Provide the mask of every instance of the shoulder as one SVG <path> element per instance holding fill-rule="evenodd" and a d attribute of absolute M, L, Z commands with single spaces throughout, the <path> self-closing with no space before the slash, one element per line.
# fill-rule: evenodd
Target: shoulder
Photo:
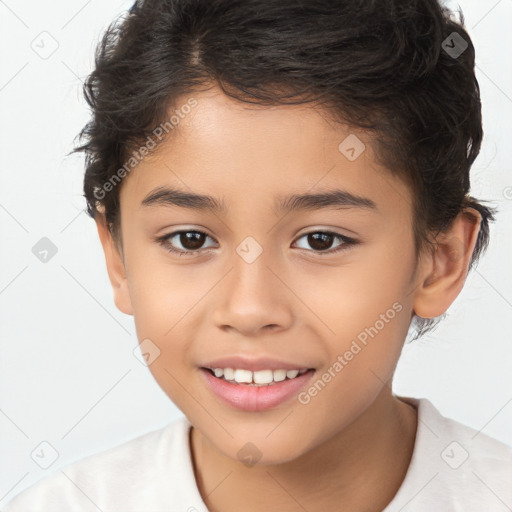
<path fill-rule="evenodd" d="M 173 501 L 178 487 L 184 495 L 190 492 L 194 480 L 190 457 L 188 438 L 190 423 L 183 417 L 174 421 L 165 427 L 145 434 L 110 449 L 87 457 L 68 465 L 44 478 L 14 498 L 1 512 L 35 512 L 52 510 L 77 509 L 85 512 L 101 510 L 105 512 L 122 511 L 156 511 L 165 510 L 164 504 Z"/>
<path fill-rule="evenodd" d="M 430 429 L 430 434 L 436 437 L 436 432 L 440 443 L 449 442 L 441 454 L 442 459 L 453 469 L 465 465 L 472 470 L 494 471 L 498 476 L 505 472 L 509 475 L 512 469 L 512 448 L 504 443 L 492 438 L 480 431 L 476 430 L 450 418 L 445 417 L 426 399 L 418 399 L 421 422 L 420 427 L 420 433 L 424 438 L 429 436 L 428 430 Z"/>
<path fill-rule="evenodd" d="M 414 449 L 409 468 L 403 483 L 394 499 L 385 512 L 391 512 L 403 508 L 403 512 L 414 510 L 418 512 L 428 511 L 434 502 L 440 510 L 464 510 L 465 512 L 486 510 L 486 512 L 505 510 L 512 505 L 512 448 L 505 444 L 483 433 L 444 416 L 426 399 L 399 398 L 415 406 L 418 411 L 418 424 Z"/>

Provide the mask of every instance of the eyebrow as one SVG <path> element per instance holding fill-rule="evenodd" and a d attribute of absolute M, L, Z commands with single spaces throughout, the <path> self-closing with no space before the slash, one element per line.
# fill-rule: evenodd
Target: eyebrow
<path fill-rule="evenodd" d="M 354 207 L 378 211 L 376 203 L 372 200 L 368 198 L 356 195 L 344 190 L 335 189 L 314 194 L 304 193 L 306 194 L 296 194 L 285 197 L 277 198 L 275 205 L 275 213 L 287 213 L 291 211 L 302 210 L 312 210 L 332 207 L 345 208 Z"/>
<path fill-rule="evenodd" d="M 332 207 L 345 208 L 353 207 L 378 211 L 377 206 L 373 200 L 353 194 L 347 191 L 337 189 L 314 194 L 306 193 L 277 198 L 274 204 L 274 213 L 279 214 L 300 210 L 312 210 Z M 150 192 L 142 201 L 141 206 L 173 206 L 202 211 L 208 210 L 224 214 L 228 211 L 225 203 L 211 196 L 187 192 L 168 187 L 158 187 Z"/>
<path fill-rule="evenodd" d="M 168 187 L 158 187 L 150 192 L 143 200 L 141 206 L 176 206 L 196 210 L 209 210 L 221 213 L 226 213 L 227 209 L 225 203 L 216 199 L 211 196 L 187 192 Z"/>

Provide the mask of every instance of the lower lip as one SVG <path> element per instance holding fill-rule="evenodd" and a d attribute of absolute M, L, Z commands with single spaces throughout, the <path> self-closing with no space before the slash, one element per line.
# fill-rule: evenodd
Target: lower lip
<path fill-rule="evenodd" d="M 246 411 L 257 412 L 267 410 L 275 407 L 281 404 L 293 396 L 298 394 L 300 391 L 312 377 L 314 370 L 309 370 L 303 374 L 298 376 L 293 379 L 289 379 L 266 386 L 250 386 L 246 384 L 236 384 L 214 376 L 210 371 L 200 367 L 200 372 L 209 387 L 213 393 L 230 405 L 238 409 Z"/>

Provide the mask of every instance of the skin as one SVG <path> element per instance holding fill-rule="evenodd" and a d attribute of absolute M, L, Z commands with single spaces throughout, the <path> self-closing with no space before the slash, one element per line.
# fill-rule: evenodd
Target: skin
<path fill-rule="evenodd" d="M 474 210 L 458 216 L 447 231 L 438 236 L 436 250 L 426 250 L 416 261 L 413 243 L 411 193 L 406 185 L 377 163 L 368 134 L 325 120 L 320 110 L 309 105 L 262 108 L 240 103 L 214 88 L 192 95 L 199 102 L 165 141 L 123 180 L 120 191 L 122 245 L 116 245 L 101 214 L 96 220 L 117 308 L 134 317 L 138 340 L 151 339 L 162 353 L 149 367 L 158 384 L 193 424 L 190 439 L 197 485 L 209 510 L 227 512 L 236 510 L 335 511 L 342 502 L 344 511 L 381 511 L 391 500 L 403 481 L 412 455 L 417 425 L 416 410 L 391 394 L 391 381 L 413 313 L 425 318 L 440 316 L 462 290 L 479 227 L 479 214 Z M 273 356 L 317 369 L 311 384 L 348 350 L 352 341 L 398 301 L 402 310 L 306 405 L 295 398 L 264 412 L 243 412 L 221 402 L 202 382 L 198 367 L 202 361 L 232 354 Z M 375 201 L 378 211 L 352 207 L 319 209 L 277 215 L 272 209 L 274 199 L 287 194 L 324 191 L 338 187 Z M 143 207 L 140 203 L 153 188 L 166 185 L 223 199 L 228 209 L 226 215 L 166 205 Z M 182 229 L 208 233 L 200 253 L 181 257 L 171 253 L 155 239 Z M 325 255 L 304 234 L 328 230 L 357 239 L 360 243 L 336 253 Z M 355 161 L 349 161 L 337 148 L 349 134 L 356 134 L 367 148 Z M 236 253 L 236 247 L 250 235 L 264 250 L 250 265 Z M 256 464 L 247 468 L 236 455 L 247 442 L 255 444 L 262 456 Z M 334 237 L 327 249 L 338 247 L 342 242 Z M 173 238 L 174 246 L 183 250 L 179 237 Z"/>

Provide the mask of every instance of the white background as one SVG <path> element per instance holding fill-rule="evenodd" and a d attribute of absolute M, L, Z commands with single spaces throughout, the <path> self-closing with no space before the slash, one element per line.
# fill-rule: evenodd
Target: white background
<path fill-rule="evenodd" d="M 69 463 L 161 427 L 181 415 L 132 353 L 137 344 L 132 317 L 123 315 L 115 307 L 94 222 L 85 213 L 82 195 L 83 156 L 66 156 L 89 115 L 81 95 L 81 82 L 92 68 L 94 47 L 107 24 L 133 2 L 66 0 L 48 2 L 0 0 L 1 65 L 0 70 L 0 133 L 1 153 L 0 224 L 1 228 L 0 275 L 0 506 L 34 482 Z M 477 268 L 470 274 L 465 289 L 452 305 L 444 322 L 430 335 L 405 347 L 395 378 L 395 394 L 429 398 L 442 413 L 512 445 L 511 341 L 512 337 L 512 194 L 503 193 L 512 183 L 512 69 L 510 64 L 512 0 L 466 0 L 459 2 L 466 17 L 466 25 L 477 50 L 477 74 L 482 94 L 485 138 L 482 151 L 472 171 L 472 195 L 491 200 L 500 210 L 497 223 L 491 227 L 491 246 Z M 49 442 L 60 454 L 54 464 L 43 471 L 29 455 L 43 441 Z M 47 263 L 40 262 L 31 251 L 40 238 L 49 237 L 59 252 Z M 52 47 L 47 31 L 58 44 L 56 52 L 44 60 L 32 49 L 45 37 L 45 49 Z"/>

